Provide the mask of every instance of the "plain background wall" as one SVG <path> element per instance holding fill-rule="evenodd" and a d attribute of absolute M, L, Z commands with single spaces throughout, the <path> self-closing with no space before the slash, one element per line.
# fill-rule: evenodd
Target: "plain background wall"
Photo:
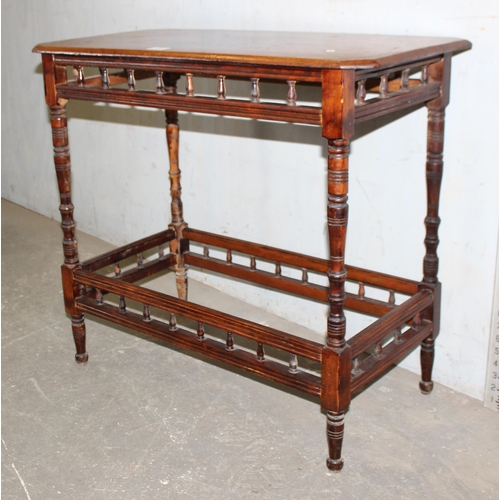
<path fill-rule="evenodd" d="M 434 380 L 482 400 L 484 388 L 498 230 L 498 5 L 497 1 L 435 0 L 382 1 L 278 0 L 263 2 L 180 0 L 161 1 L 61 0 L 2 0 L 2 197 L 59 221 L 57 186 L 53 169 L 48 111 L 44 102 L 40 57 L 30 51 L 39 42 L 142 29 L 165 28 L 308 31 L 447 36 L 470 39 L 474 49 L 453 58 L 451 103 L 447 110 L 445 164 L 441 208 L 440 278 L 444 285 L 442 326 L 437 345 Z M 180 152 L 185 216 L 189 226 L 326 258 L 326 148 L 318 128 L 183 114 Z M 161 111 L 134 110 L 72 102 L 68 106 L 75 218 L 79 229 L 116 244 L 122 244 L 163 229 L 169 223 L 168 164 L 164 133 L 164 117 Z M 350 183 L 350 221 L 347 254 L 349 264 L 420 280 L 424 249 L 426 109 L 414 113 L 361 125 L 352 144 Z M 324 338 L 326 311 L 323 306 L 194 272 L 194 277 L 316 330 Z M 401 362 L 403 367 L 419 372 L 418 351 Z M 351 335 L 365 320 L 348 317 Z M 243 89 L 228 86 L 228 95 Z"/>

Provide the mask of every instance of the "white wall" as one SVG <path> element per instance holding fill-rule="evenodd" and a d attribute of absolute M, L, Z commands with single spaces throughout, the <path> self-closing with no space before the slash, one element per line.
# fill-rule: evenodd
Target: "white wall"
<path fill-rule="evenodd" d="M 294 31 L 320 31 L 449 36 L 468 38 L 474 45 L 473 50 L 453 58 L 451 100 L 447 113 L 445 159 L 440 232 L 440 277 L 444 285 L 442 331 L 438 340 L 434 380 L 480 399 L 483 395 L 497 234 L 498 138 L 498 5 L 495 1 L 435 0 L 382 1 L 280 0 L 260 2 L 181 0 L 160 1 L 104 0 L 2 0 L 2 197 L 59 220 L 57 190 L 53 168 L 48 113 L 44 102 L 40 58 L 30 50 L 38 42 L 149 28 L 246 29 Z M 190 226 L 324 257 L 326 256 L 325 185 L 326 158 L 319 128 L 183 115 L 180 157 L 183 176 L 185 216 Z M 162 112 L 120 109 L 73 102 L 69 106 L 75 216 L 79 229 L 114 243 L 121 244 L 165 228 L 169 220 L 167 161 Z M 424 181 L 426 113 L 423 109 L 381 126 L 386 121 L 362 125 L 352 146 L 348 263 L 420 280 L 423 250 L 425 204 Z M 324 307 L 237 284 L 230 286 L 208 276 L 203 279 L 247 300 L 323 332 L 326 314 Z M 418 372 L 418 352 L 403 361 L 404 366 Z M 350 323 L 350 332 L 361 323 L 354 317 Z"/>

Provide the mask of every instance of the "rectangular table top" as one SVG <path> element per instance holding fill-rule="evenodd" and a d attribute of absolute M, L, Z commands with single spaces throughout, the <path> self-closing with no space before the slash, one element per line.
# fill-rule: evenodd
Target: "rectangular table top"
<path fill-rule="evenodd" d="M 441 55 L 471 49 L 469 41 L 454 38 L 378 35 L 290 32 L 248 31 L 181 30 L 145 30 L 38 44 L 33 52 L 70 56 L 118 57 L 193 62 L 274 66 L 316 69 L 366 69 L 387 67 Z"/>

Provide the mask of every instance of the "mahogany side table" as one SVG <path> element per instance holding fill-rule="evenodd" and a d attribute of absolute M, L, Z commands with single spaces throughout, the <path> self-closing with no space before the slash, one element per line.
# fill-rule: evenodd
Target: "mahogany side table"
<path fill-rule="evenodd" d="M 328 469 L 340 470 L 344 464 L 341 455 L 345 413 L 353 395 L 403 356 L 421 344 L 422 393 L 431 392 L 434 342 L 439 330 L 440 291 L 437 251 L 445 108 L 449 100 L 451 55 L 472 48 L 466 39 L 315 33 L 224 31 L 153 30 L 92 37 L 37 45 L 33 51 L 42 54 L 46 101 L 50 107 L 55 166 L 60 194 L 64 258 L 62 273 L 65 308 L 71 319 L 78 363 L 87 363 L 84 314 L 90 314 L 153 336 L 319 397 L 327 415 Z M 178 159 L 178 111 L 203 113 L 317 125 L 327 142 L 328 201 L 326 206 L 330 259 L 325 260 L 190 228 L 184 220 Z M 169 161 L 172 223 L 161 232 L 80 263 L 78 256 L 70 186 L 70 162 L 65 105 L 71 99 L 165 109 Z M 349 144 L 358 123 L 418 105 L 428 106 L 428 129 L 426 169 L 427 205 L 423 280 L 415 281 L 345 265 L 344 261 L 348 208 L 347 200 Z M 187 301 L 187 269 L 190 265 L 329 304 L 329 314 L 324 345 Z M 166 269 L 175 269 L 178 298 L 135 284 Z M 346 342 L 345 308 L 374 317 L 372 323 Z M 321 86 L 321 103 L 304 105 L 298 101 L 296 82 Z M 261 80 L 283 83 L 283 102 L 267 100 L 258 87 Z M 248 80 L 248 98 L 232 98 L 226 94 L 226 80 Z M 213 96 L 196 95 L 195 77 L 213 77 Z M 287 361 L 265 355 L 264 345 L 286 352 Z M 364 291 L 373 288 L 387 290 L 387 301 L 371 298 Z M 312 274 L 327 275 L 329 286 L 322 287 L 309 280 Z M 302 367 L 299 357 L 321 364 L 316 373 Z M 254 342 L 254 352 L 238 346 L 238 335 Z M 224 332 L 222 340 L 205 333 L 207 324 Z M 282 266 L 299 270 L 301 278 L 292 278 L 282 273 Z M 345 293 L 345 280 L 359 284 L 358 293 Z M 122 261 L 137 255 L 137 264 L 122 271 Z M 182 327 L 178 317 L 194 321 L 195 329 Z M 262 269 L 262 261 L 275 263 L 274 273 Z M 247 256 L 245 263 L 233 261 L 233 253 Z M 186 88 L 178 92 L 176 82 L 183 76 Z M 395 293 L 407 296 L 406 300 L 396 305 Z M 165 321 L 152 314 L 152 309 L 163 311 Z M 195 251 L 190 241 L 203 246 L 203 252 Z M 138 88 L 137 80 L 145 80 L 146 88 Z M 141 308 L 130 308 L 131 300 L 141 304 Z M 142 255 L 153 250 L 154 255 L 146 260 Z M 114 265 L 114 273 L 102 271 Z"/>

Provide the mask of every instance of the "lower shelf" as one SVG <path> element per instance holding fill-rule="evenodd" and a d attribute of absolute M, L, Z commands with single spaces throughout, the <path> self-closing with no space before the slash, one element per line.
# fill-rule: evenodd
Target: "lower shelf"
<path fill-rule="evenodd" d="M 176 255 L 163 252 L 163 245 L 175 239 L 175 232 L 169 230 L 125 246 L 86 262 L 72 274 L 80 294 L 75 304 L 78 310 L 133 329 L 239 368 L 268 379 L 319 397 L 324 389 L 321 374 L 321 366 L 326 346 L 309 340 L 137 285 L 135 281 L 172 267 L 176 262 Z M 415 282 L 355 268 L 348 268 L 348 277 L 363 278 L 369 286 L 381 288 L 388 284 L 410 296 L 407 300 L 397 306 L 391 298 L 392 289 L 387 303 L 367 299 L 361 293 L 353 299 L 357 304 L 354 310 L 368 312 L 378 319 L 349 340 L 348 345 L 352 358 L 351 392 L 358 391 L 409 352 L 432 333 L 433 325 L 425 311 L 435 303 L 432 290 Z M 267 284 L 283 290 L 282 283 L 297 285 L 298 280 L 281 275 L 281 263 L 302 268 L 303 274 L 302 287 L 312 289 L 306 277 L 309 271 L 320 273 L 325 270 L 325 261 L 251 243 L 192 230 L 186 231 L 191 240 L 227 249 L 228 257 L 225 262 L 210 256 L 206 249 L 201 257 L 188 250 L 188 245 L 183 244 L 185 260 L 214 270 L 214 260 L 218 271 L 229 275 L 237 268 L 237 277 L 250 273 L 250 281 L 258 283 L 263 275 Z M 231 251 L 239 251 L 251 256 L 249 269 L 239 269 L 232 261 Z M 277 262 L 275 274 L 256 269 L 256 258 Z M 123 272 L 119 263 L 135 254 L 139 255 L 136 266 Z M 157 257 L 147 262 L 143 262 L 142 253 L 156 247 L 160 248 Z M 253 351 L 235 344 L 234 336 L 244 337 L 255 347 Z M 95 272 L 110 264 L 114 266 L 115 276 L 111 277 Z M 205 330 L 209 327 L 222 331 L 226 340 L 208 335 Z M 270 358 L 264 351 L 269 347 L 278 351 L 281 356 Z M 194 329 L 181 326 L 181 318 L 194 323 Z M 315 363 L 319 368 L 316 373 L 302 364 Z M 151 310 L 160 310 L 162 317 L 153 317 Z M 367 356 L 365 352 L 373 348 L 374 352 Z M 359 289 L 365 289 L 362 281 Z"/>
<path fill-rule="evenodd" d="M 320 396 L 321 390 L 321 378 L 299 369 L 293 369 L 286 365 L 273 360 L 263 359 L 259 360 L 258 356 L 235 346 L 229 346 L 220 341 L 182 328 L 178 326 L 171 326 L 161 321 L 153 319 L 149 321 L 145 321 L 143 316 L 130 311 L 120 313 L 117 308 L 108 304 L 96 305 L 94 300 L 84 297 L 80 297 L 77 302 L 79 310 L 84 313 L 88 313 L 101 318 L 141 332 L 166 341 L 172 344 L 223 362 L 229 365 L 241 368 L 254 374 L 316 396 Z"/>

